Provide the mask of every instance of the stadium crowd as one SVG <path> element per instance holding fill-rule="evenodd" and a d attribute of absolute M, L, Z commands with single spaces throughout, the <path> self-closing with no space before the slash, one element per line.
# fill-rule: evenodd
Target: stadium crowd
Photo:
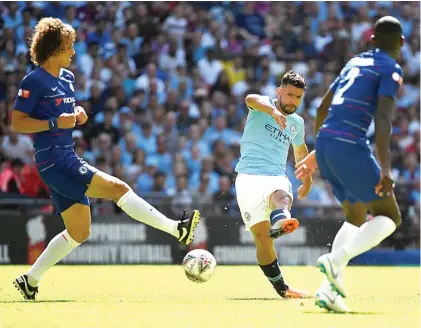
<path fill-rule="evenodd" d="M 48 197 L 48 191 L 38 177 L 32 158 L 32 136 L 15 134 L 10 127 L 10 117 L 19 82 L 34 66 L 29 60 L 27 40 L 40 17 L 54 16 L 73 26 L 77 30 L 76 53 L 71 68 L 76 77 L 75 91 L 77 103 L 85 108 L 90 118 L 89 122 L 73 132 L 76 152 L 89 163 L 128 182 L 138 193 L 147 199 L 174 196 L 173 205 L 186 206 L 199 199 L 203 202 L 222 201 L 221 212 L 235 208 L 234 169 L 239 157 L 239 145 L 247 113 L 243 97 L 248 93 L 260 93 L 275 97 L 277 84 L 285 71 L 292 69 L 305 75 L 308 85 L 303 102 L 298 111 L 306 121 L 306 142 L 311 150 L 314 144 L 313 127 L 317 107 L 328 86 L 349 58 L 369 48 L 374 21 L 385 14 L 399 18 L 402 23 L 406 40 L 400 60 L 404 73 L 404 82 L 399 92 L 392 139 L 393 168 L 396 180 L 410 185 L 410 217 L 418 226 L 420 198 L 420 69 L 419 2 L 397 2 L 393 1 L 361 2 L 340 1 L 328 2 L 238 2 L 228 1 L 206 2 L 22 2 L 0 3 L 0 191 L 15 192 L 32 197 Z M 312 190 L 305 203 L 331 205 L 337 203 L 326 183 L 317 175 Z M 296 192 L 299 183 L 294 176 L 294 159 L 292 153 L 286 170 Z M 368 133 L 374 135 L 374 125 Z"/>

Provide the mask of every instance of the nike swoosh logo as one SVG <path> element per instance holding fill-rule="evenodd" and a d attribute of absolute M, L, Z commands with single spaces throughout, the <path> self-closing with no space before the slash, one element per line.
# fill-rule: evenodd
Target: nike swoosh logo
<path fill-rule="evenodd" d="M 325 297 L 326 295 L 326 297 L 329 301 L 330 302 L 333 304 L 335 304 L 335 300 L 336 302 L 335 298 L 332 298 L 327 294 L 323 292 L 320 293 L 323 294 Z"/>
<path fill-rule="evenodd" d="M 332 273 L 332 277 L 335 279 L 337 279 L 338 278 L 339 272 L 337 272 L 335 273 L 333 269 L 331 261 L 329 257 L 327 257 L 328 259 L 329 264 L 331 273 Z"/>
<path fill-rule="evenodd" d="M 52 88 L 52 91 L 56 91 L 58 87 L 54 87 L 56 88 Z"/>
<path fill-rule="evenodd" d="M 19 283 L 23 283 L 25 288 L 25 292 L 29 295 L 33 295 L 35 291 L 30 291 L 28 288 L 27 282 L 26 282 L 24 278 L 20 277 L 17 279 Z"/>

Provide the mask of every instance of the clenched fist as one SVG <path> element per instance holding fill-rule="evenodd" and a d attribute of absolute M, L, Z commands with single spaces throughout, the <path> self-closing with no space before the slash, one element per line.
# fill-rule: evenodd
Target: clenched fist
<path fill-rule="evenodd" d="M 88 118 L 88 117 L 83 107 L 79 106 L 76 106 L 74 110 L 74 111 L 76 118 L 78 124 L 81 125 L 85 124 L 87 122 Z"/>
<path fill-rule="evenodd" d="M 277 123 L 280 127 L 281 130 L 284 130 L 286 127 L 286 116 L 284 115 L 276 109 L 275 109 L 271 116 Z"/>
<path fill-rule="evenodd" d="M 68 113 L 64 113 L 58 117 L 57 122 L 58 128 L 63 129 L 70 129 L 75 127 L 76 123 L 76 117 L 74 113 L 70 114 Z"/>

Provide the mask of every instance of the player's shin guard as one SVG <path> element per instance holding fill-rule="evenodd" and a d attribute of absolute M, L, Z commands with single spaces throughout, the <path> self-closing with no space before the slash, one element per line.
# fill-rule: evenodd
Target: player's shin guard
<path fill-rule="evenodd" d="M 288 287 L 284 282 L 281 271 L 280 270 L 277 259 L 275 259 L 272 263 L 264 265 L 259 265 L 261 269 L 267 278 L 272 284 L 279 294 L 280 291 L 284 291 L 288 289 Z"/>
<path fill-rule="evenodd" d="M 57 263 L 71 252 L 75 248 L 80 245 L 80 244 L 72 239 L 67 230 L 62 231 L 64 232 L 58 234 L 50 241 L 47 247 L 42 254 L 41 254 L 28 272 L 28 280 L 30 285 L 36 286 L 38 282 L 41 278 L 44 273 L 51 267 Z"/>
<path fill-rule="evenodd" d="M 133 190 L 130 190 L 126 193 L 118 200 L 117 205 L 127 214 L 134 219 L 157 229 L 168 233 L 172 235 L 177 238 L 179 238 L 178 221 L 172 220 L 168 218 L 136 194 Z"/>
<path fill-rule="evenodd" d="M 389 218 L 385 216 L 376 216 L 371 220 L 363 224 L 354 238 L 348 241 L 339 249 L 332 252 L 331 257 L 333 263 L 340 267 L 344 267 L 349 261 L 351 259 L 365 252 L 378 245 L 382 241 L 392 234 L 396 229 L 395 223 Z"/>

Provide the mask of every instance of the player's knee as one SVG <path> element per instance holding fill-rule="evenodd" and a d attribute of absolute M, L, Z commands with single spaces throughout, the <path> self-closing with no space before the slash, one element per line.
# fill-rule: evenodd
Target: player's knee
<path fill-rule="evenodd" d="M 271 206 L 275 209 L 286 209 L 290 208 L 291 204 L 291 200 L 288 194 L 285 192 L 281 190 L 277 190 L 272 194 L 270 198 L 270 202 Z"/>
<path fill-rule="evenodd" d="M 398 209 L 397 213 L 394 214 L 391 218 L 394 223 L 395 223 L 396 227 L 399 227 L 401 225 L 402 221 L 401 214 L 399 210 Z"/>
<path fill-rule="evenodd" d="M 69 234 L 72 238 L 72 239 L 78 243 L 82 243 L 89 239 L 90 233 L 90 225 L 85 226 L 87 227 L 82 227 L 78 226 L 77 228 L 73 229 L 68 227 L 67 229 Z"/>
<path fill-rule="evenodd" d="M 110 198 L 116 202 L 125 194 L 131 189 L 129 185 L 123 181 L 117 178 L 115 178 L 110 184 L 110 190 L 111 196 Z"/>
<path fill-rule="evenodd" d="M 359 227 L 365 223 L 366 221 L 366 216 L 362 217 L 357 217 L 352 215 L 346 214 L 345 214 L 347 222 L 357 227 Z"/>
<path fill-rule="evenodd" d="M 395 223 L 396 227 L 398 227 L 401 223 L 402 222 L 400 210 L 398 205 L 394 197 L 395 196 L 382 200 L 378 201 L 373 204 L 370 204 L 370 211 L 373 216 L 385 216 L 389 218 Z"/>

